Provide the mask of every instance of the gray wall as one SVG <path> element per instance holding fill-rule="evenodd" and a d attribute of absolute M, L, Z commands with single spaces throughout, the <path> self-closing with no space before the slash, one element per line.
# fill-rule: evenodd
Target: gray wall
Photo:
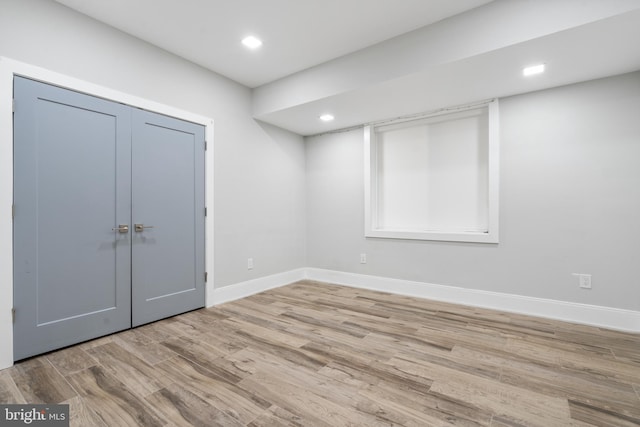
<path fill-rule="evenodd" d="M 313 267 L 520 295 L 634 310 L 640 308 L 640 73 L 636 73 L 500 99 L 501 150 L 500 241 L 498 245 L 363 238 L 363 130 L 306 138 L 307 179 L 307 266 Z M 571 273 L 592 273 L 593 290 L 581 290 Z M 368 264 L 359 264 L 359 253 L 368 253 Z"/>
<path fill-rule="evenodd" d="M 220 286 L 307 266 L 622 308 L 640 310 L 640 284 L 636 274 L 640 253 L 640 168 L 637 164 L 640 157 L 640 73 L 633 74 L 514 97 L 501 100 L 502 155 L 501 174 L 501 244 L 493 245 L 370 239 L 363 238 L 363 156 L 361 131 L 308 138 L 305 145 L 299 136 L 252 120 L 249 89 L 68 9 L 50 0 L 0 0 L 0 55 L 213 118 L 215 122 L 215 285 Z M 594 274 L 592 291 L 579 290 L 573 272 Z M 255 268 L 249 272 L 246 267 L 247 257 L 254 257 Z M 359 253 L 368 253 L 368 265 L 359 264 Z"/>
<path fill-rule="evenodd" d="M 50 0 L 0 0 L 0 55 L 191 112 L 213 118 L 215 122 L 214 166 L 215 174 L 215 264 L 214 277 L 216 288 L 255 278 L 299 268 L 305 266 L 304 143 L 300 136 L 254 121 L 251 116 L 250 90 L 238 84 L 64 7 Z M 255 269 L 247 271 L 247 257 L 254 257 Z"/>

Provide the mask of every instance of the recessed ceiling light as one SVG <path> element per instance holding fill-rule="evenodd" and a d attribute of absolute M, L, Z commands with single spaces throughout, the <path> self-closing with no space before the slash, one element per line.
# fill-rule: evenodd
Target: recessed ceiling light
<path fill-rule="evenodd" d="M 333 115 L 329 114 L 324 114 L 319 117 L 320 119 L 321 120 L 326 122 L 334 120 L 335 117 Z"/>
<path fill-rule="evenodd" d="M 251 49 L 255 49 L 259 47 L 263 44 L 261 40 L 253 36 L 247 36 L 249 37 L 245 37 L 242 41 L 242 44 Z"/>
<path fill-rule="evenodd" d="M 527 67 L 523 69 L 523 75 L 525 76 L 529 76 L 542 73 L 545 71 L 545 64 L 539 64 L 533 66 Z"/>

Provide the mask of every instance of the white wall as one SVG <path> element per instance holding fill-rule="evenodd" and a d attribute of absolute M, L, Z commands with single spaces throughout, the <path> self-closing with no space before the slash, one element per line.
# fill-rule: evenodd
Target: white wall
<path fill-rule="evenodd" d="M 215 127 L 214 160 L 215 179 L 213 212 L 215 221 L 214 260 L 213 279 L 216 289 L 252 279 L 305 267 L 305 161 L 303 140 L 301 136 L 252 120 L 250 90 L 238 84 L 66 8 L 50 0 L 0 0 L 0 55 L 122 92 L 214 119 Z M 0 266 L 5 267 L 5 275 L 0 271 L 0 343 L 10 339 L 9 313 L 12 283 L 6 272 L 11 249 L 4 244 L 0 250 Z M 0 241 L 8 242 L 11 237 L 10 217 L 3 214 L 10 211 L 11 181 L 4 176 L 0 186 L 0 200 L 9 202 L 1 205 Z M 0 152 L 7 153 L 12 141 L 1 140 Z M 247 270 L 247 257 L 254 257 L 255 269 Z M 11 93 L 0 93 L 0 97 L 9 97 Z"/>
<path fill-rule="evenodd" d="M 307 174 L 307 265 L 311 267 L 495 292 L 638 311 L 640 307 L 640 283 L 637 275 L 640 250 L 640 72 L 506 98 L 500 100 L 501 146 L 500 243 L 496 245 L 363 238 L 363 130 L 306 138 Z M 581 290 L 573 273 L 592 273 L 593 290 Z M 360 264 L 360 253 L 367 253 L 367 264 Z"/>

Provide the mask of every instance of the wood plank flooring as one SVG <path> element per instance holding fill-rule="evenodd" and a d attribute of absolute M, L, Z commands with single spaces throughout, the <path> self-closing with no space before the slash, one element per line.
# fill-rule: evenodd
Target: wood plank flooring
<path fill-rule="evenodd" d="M 365 426 L 483 426 L 498 427 L 531 426 L 640 426 L 640 335 L 614 331 L 308 281 L 303 281 L 231 303 L 189 313 L 31 359 L 0 372 L 0 403 L 69 403 L 72 426 Z"/>

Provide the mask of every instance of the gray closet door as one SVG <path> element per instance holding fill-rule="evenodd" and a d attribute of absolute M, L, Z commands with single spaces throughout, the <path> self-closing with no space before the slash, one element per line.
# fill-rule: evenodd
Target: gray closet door
<path fill-rule="evenodd" d="M 131 296 L 130 291 L 130 234 L 111 230 L 121 224 L 130 224 L 130 111 L 126 106 L 29 80 L 16 77 L 14 83 L 16 110 L 14 117 L 14 200 L 16 211 L 14 222 L 14 305 L 16 312 L 14 331 L 14 356 L 16 360 L 117 331 L 130 327 Z"/>
<path fill-rule="evenodd" d="M 133 226 L 132 271 L 132 325 L 136 326 L 204 306 L 205 287 L 204 274 L 204 126 L 140 110 L 133 110 L 132 157 L 133 164 L 132 179 L 132 222 Z"/>
<path fill-rule="evenodd" d="M 21 359 L 204 306 L 204 127 L 16 76 L 14 83 L 16 110 L 14 117 L 14 200 L 16 211 L 14 222 L 14 360 Z"/>

